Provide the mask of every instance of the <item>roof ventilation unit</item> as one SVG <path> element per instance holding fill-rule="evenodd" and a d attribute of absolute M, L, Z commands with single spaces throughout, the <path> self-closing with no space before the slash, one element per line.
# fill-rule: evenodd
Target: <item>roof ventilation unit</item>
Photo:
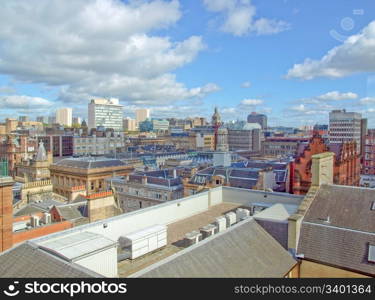
<path fill-rule="evenodd" d="M 226 214 L 225 213 L 226 222 L 226 226 L 229 227 L 233 225 L 235 222 L 236 224 L 236 214 L 234 212 L 230 212 Z"/>
<path fill-rule="evenodd" d="M 200 241 L 202 240 L 202 234 L 198 231 L 193 231 L 191 232 L 186 234 L 185 237 L 184 242 L 185 240 L 185 246 L 187 247 L 196 244 Z"/>
<path fill-rule="evenodd" d="M 50 224 L 51 222 L 51 215 L 50 213 L 46 213 L 46 211 L 43 215 L 43 220 L 44 224 Z"/>
<path fill-rule="evenodd" d="M 164 225 L 153 225 L 155 226 L 148 227 L 139 231 L 131 233 L 126 235 L 120 236 L 119 241 L 121 248 L 130 252 L 130 258 L 134 259 L 167 245 L 167 227 Z"/>
<path fill-rule="evenodd" d="M 36 227 L 40 226 L 40 218 L 37 216 L 32 216 L 31 219 L 31 225 L 32 227 Z"/>
<path fill-rule="evenodd" d="M 202 232 L 203 239 L 204 239 L 215 234 L 216 226 L 212 224 L 209 224 L 205 226 L 200 229 L 201 234 Z"/>
<path fill-rule="evenodd" d="M 219 217 L 217 217 L 215 223 L 217 227 L 217 231 L 220 232 L 224 231 L 226 228 L 226 218 L 223 216 Z"/>
<path fill-rule="evenodd" d="M 238 222 L 243 220 L 250 216 L 250 211 L 246 209 L 240 208 L 239 207 L 236 211 L 236 221 Z"/>

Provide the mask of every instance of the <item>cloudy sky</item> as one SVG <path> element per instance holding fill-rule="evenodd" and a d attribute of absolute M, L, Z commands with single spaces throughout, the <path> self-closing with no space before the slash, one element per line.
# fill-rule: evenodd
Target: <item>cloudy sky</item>
<path fill-rule="evenodd" d="M 310 1 L 288 0 L 185 0 L 37 0 L 0 0 L 0 119 L 27 114 L 33 117 L 40 115 L 52 115 L 57 107 L 72 107 L 74 116 L 87 117 L 87 102 L 93 97 L 117 97 L 125 107 L 124 115 L 132 117 L 136 108 L 149 106 L 154 117 L 211 116 L 214 107 L 218 106 L 225 120 L 243 119 L 252 111 L 267 113 L 271 125 L 299 126 L 304 124 L 327 123 L 329 111 L 335 108 L 345 108 L 363 113 L 369 120 L 371 126 L 375 127 L 375 2 L 371 0 L 322 0 Z"/>

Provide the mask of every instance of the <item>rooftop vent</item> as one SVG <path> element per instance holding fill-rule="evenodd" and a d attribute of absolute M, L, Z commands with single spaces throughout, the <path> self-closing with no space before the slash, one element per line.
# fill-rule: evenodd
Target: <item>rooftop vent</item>
<path fill-rule="evenodd" d="M 206 238 L 215 234 L 216 226 L 212 224 L 209 224 L 205 226 L 200 229 L 200 231 L 202 234 L 203 238 Z"/>
<path fill-rule="evenodd" d="M 191 232 L 186 234 L 185 237 L 184 242 L 185 240 L 185 246 L 187 247 L 196 244 L 200 241 L 202 240 L 202 234 L 198 231 L 193 231 Z"/>
<path fill-rule="evenodd" d="M 368 254 L 368 261 L 372 263 L 375 263 L 375 245 L 369 245 Z"/>

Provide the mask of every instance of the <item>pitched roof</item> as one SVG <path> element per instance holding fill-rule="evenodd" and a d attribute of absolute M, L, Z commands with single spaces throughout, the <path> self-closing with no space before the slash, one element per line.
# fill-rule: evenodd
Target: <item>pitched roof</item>
<path fill-rule="evenodd" d="M 40 249 L 35 245 L 29 242 L 25 242 L 7 251 L 0 254 L 0 277 L 3 278 L 79 278 L 102 277 L 101 275 L 73 263 L 66 262 Z"/>
<path fill-rule="evenodd" d="M 62 218 L 66 220 L 71 220 L 78 219 L 84 217 L 84 213 L 86 210 L 86 204 L 82 203 L 73 203 L 75 204 L 71 204 L 60 206 L 56 206 L 56 208 Z"/>
<path fill-rule="evenodd" d="M 374 190 L 363 188 L 333 185 L 322 185 L 317 193 L 316 197 L 309 208 L 303 220 L 301 230 L 299 243 L 297 249 L 297 253 L 304 256 L 304 258 L 356 272 L 375 275 L 375 264 L 368 261 L 368 257 L 369 245 L 375 245 L 375 210 L 370 210 L 375 200 L 375 195 Z"/>
<path fill-rule="evenodd" d="M 118 159 L 102 158 L 86 157 L 82 157 L 84 158 L 69 158 L 63 159 L 54 164 L 54 165 L 59 166 L 76 168 L 81 169 L 89 169 L 100 168 L 113 167 L 126 166 L 127 164 Z"/>
<path fill-rule="evenodd" d="M 134 277 L 174 277 L 179 278 L 210 277 L 240 277 L 244 278 L 259 277 L 282 277 L 292 269 L 296 262 L 288 252 L 259 225 L 251 218 L 242 222 L 193 246 L 187 248 L 131 276 Z"/>

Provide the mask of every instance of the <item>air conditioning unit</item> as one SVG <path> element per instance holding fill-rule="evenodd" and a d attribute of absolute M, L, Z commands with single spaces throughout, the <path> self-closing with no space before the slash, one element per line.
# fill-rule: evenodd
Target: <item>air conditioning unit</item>
<path fill-rule="evenodd" d="M 130 252 L 130 258 L 133 259 L 137 258 L 167 245 L 167 225 L 153 225 L 153 226 L 145 228 L 141 230 L 124 235 L 120 236 L 118 241 L 121 248 Z"/>
<path fill-rule="evenodd" d="M 203 239 L 204 239 L 215 234 L 216 226 L 212 224 L 209 224 L 205 226 L 200 229 L 200 231 L 202 234 Z"/>
<path fill-rule="evenodd" d="M 250 211 L 246 209 L 238 208 L 236 211 L 236 220 L 237 222 L 241 221 L 250 216 Z"/>
<path fill-rule="evenodd" d="M 226 218 L 223 216 L 217 218 L 216 219 L 215 223 L 217 228 L 217 232 L 221 232 L 225 230 L 226 228 Z"/>
<path fill-rule="evenodd" d="M 230 212 L 226 214 L 225 213 L 226 222 L 226 226 L 229 227 L 233 225 L 235 222 L 236 224 L 236 214 L 234 212 Z"/>
<path fill-rule="evenodd" d="M 184 243 L 186 247 L 196 244 L 200 241 L 202 240 L 202 234 L 198 231 L 193 231 L 191 232 L 186 234 L 185 236 Z"/>
<path fill-rule="evenodd" d="M 36 227 L 40 226 L 40 218 L 37 216 L 32 216 L 31 219 L 31 225 L 32 227 Z"/>
<path fill-rule="evenodd" d="M 51 222 L 51 215 L 50 213 L 46 213 L 46 211 L 43 215 L 43 222 L 46 224 L 50 224 Z"/>

